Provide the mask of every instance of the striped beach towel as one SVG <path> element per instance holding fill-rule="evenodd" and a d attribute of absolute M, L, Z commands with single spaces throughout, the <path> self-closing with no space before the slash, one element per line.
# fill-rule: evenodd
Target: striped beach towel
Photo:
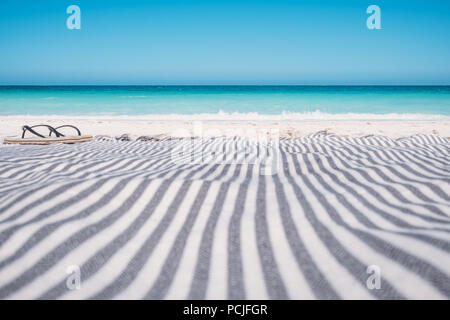
<path fill-rule="evenodd" d="M 449 299 L 450 293 L 450 140 L 432 135 L 418 135 L 396 140 L 381 136 L 344 137 L 322 132 L 297 139 L 282 139 L 263 145 L 240 138 L 192 139 L 169 139 L 162 141 L 107 141 L 100 139 L 77 145 L 23 146 L 0 146 L 0 299 L 420 299 Z"/>

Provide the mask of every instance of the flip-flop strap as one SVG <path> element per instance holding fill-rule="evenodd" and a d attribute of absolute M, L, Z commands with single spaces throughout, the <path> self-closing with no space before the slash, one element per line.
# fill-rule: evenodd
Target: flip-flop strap
<path fill-rule="evenodd" d="M 55 134 L 59 134 L 61 136 L 66 136 L 58 131 L 56 130 L 64 127 L 69 127 L 75 129 L 77 132 L 79 137 L 80 135 L 81 137 L 81 133 L 80 130 L 76 127 L 72 125 L 64 125 L 54 128 Z M 51 133 L 50 131 L 50 137 L 51 135 L 52 131 Z"/>
<path fill-rule="evenodd" d="M 22 134 L 22 138 L 26 137 L 25 136 L 26 131 L 28 131 L 37 136 L 43 138 L 45 138 L 46 137 L 36 131 L 32 128 L 39 127 L 46 127 L 50 130 L 50 134 L 49 135 L 50 137 L 52 132 L 55 133 L 56 137 L 58 137 L 62 136 L 61 134 L 52 127 L 48 125 L 38 125 L 32 126 L 24 125 L 22 128 L 23 132 Z"/>

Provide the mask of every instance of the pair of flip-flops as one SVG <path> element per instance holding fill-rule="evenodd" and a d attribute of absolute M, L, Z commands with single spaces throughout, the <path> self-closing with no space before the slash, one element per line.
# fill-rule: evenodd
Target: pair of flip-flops
<path fill-rule="evenodd" d="M 45 145 L 55 143 L 74 143 L 91 141 L 93 137 L 90 135 L 82 135 L 79 129 L 74 126 L 70 125 L 65 125 L 54 128 L 54 127 L 47 125 L 42 124 L 40 125 L 31 126 L 25 125 L 22 128 L 23 132 L 21 138 L 8 138 L 4 139 L 4 144 L 30 144 Z M 68 128 L 72 130 L 75 130 L 77 135 L 66 135 L 60 132 L 64 128 Z M 48 137 L 39 132 L 35 129 L 39 127 L 46 127 L 49 131 Z M 35 136 L 33 137 L 25 137 L 27 132 Z"/>

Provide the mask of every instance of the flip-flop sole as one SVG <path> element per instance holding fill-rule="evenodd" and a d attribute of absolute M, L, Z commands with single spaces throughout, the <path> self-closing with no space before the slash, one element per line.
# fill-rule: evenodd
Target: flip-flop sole
<path fill-rule="evenodd" d="M 3 144 L 10 144 L 33 145 L 45 145 L 57 143 L 63 143 L 68 144 L 91 141 L 94 138 L 90 135 L 85 135 L 83 136 L 72 136 L 68 137 L 48 138 L 18 138 L 14 139 L 8 138 L 4 139 Z"/>

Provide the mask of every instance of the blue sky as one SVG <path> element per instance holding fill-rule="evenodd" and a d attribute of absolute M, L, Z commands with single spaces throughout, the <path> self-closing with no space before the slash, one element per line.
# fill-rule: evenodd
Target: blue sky
<path fill-rule="evenodd" d="M 253 1 L 151 0 L 143 1 L 131 0 L 87 1 L 63 0 L 1 0 L 0 5 L 0 84 L 446 84 L 450 84 L 450 0 L 408 0 L 369 1 L 353 0 Z M 76 3 L 81 9 L 82 30 L 68 30 L 66 26 L 66 7 Z M 368 30 L 366 26 L 366 7 L 376 3 L 381 9 L 382 30 Z"/>

